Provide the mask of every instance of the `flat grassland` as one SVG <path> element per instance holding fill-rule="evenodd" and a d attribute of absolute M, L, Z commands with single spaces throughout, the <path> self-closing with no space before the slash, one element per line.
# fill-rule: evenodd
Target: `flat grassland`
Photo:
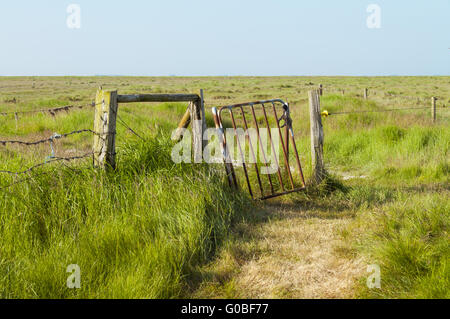
<path fill-rule="evenodd" d="M 218 297 L 341 298 L 450 298 L 450 242 L 449 131 L 450 77 L 61 77 L 2 77 L 0 81 L 0 114 L 0 135 L 0 140 L 36 141 L 50 136 L 93 127 L 93 109 L 89 107 L 51 115 L 47 113 L 9 113 L 72 105 L 86 105 L 94 99 L 97 87 L 119 90 L 119 94 L 150 93 L 195 93 L 204 88 L 209 127 L 213 125 L 209 107 L 279 97 L 290 103 L 297 144 L 306 177 L 311 175 L 309 131 L 308 91 L 323 84 L 322 110 L 333 112 L 426 107 L 426 109 L 332 115 L 323 119 L 325 135 L 325 161 L 329 176 L 321 185 L 308 187 L 307 191 L 262 203 L 253 203 L 245 192 L 235 193 L 228 189 L 221 165 L 174 164 L 171 160 L 171 133 L 188 106 L 182 103 L 119 105 L 119 115 L 144 141 L 118 122 L 117 133 L 118 169 L 112 174 L 91 168 L 91 159 L 57 162 L 37 168 L 30 173 L 12 175 L 3 171 L 20 172 L 54 157 L 74 157 L 91 152 L 92 133 L 78 134 L 53 142 L 53 155 L 49 143 L 29 146 L 0 144 L 0 298 L 131 298 Z M 381 289 L 367 289 L 367 264 L 381 267 Z M 73 263 L 81 268 L 81 289 L 67 289 L 67 269 Z M 430 107 L 433 96 L 438 98 L 437 122 L 432 124 Z M 369 100 L 362 99 L 363 88 L 369 88 Z"/>

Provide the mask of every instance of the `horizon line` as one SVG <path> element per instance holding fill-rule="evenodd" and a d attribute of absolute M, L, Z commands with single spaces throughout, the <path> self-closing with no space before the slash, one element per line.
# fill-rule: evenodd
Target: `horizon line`
<path fill-rule="evenodd" d="M 293 75 L 119 75 L 121 74 L 115 75 L 113 74 L 109 75 L 107 74 L 103 75 L 98 75 L 0 75 L 0 77 L 181 77 L 187 78 L 212 77 L 446 77 L 450 76 L 450 74 L 433 74 L 435 75 L 428 74 L 406 75 L 399 74 L 383 75 L 363 75 L 365 74 L 357 75 Z"/>

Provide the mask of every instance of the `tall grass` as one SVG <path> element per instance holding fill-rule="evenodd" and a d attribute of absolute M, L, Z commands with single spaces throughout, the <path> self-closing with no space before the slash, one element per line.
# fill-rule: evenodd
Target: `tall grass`
<path fill-rule="evenodd" d="M 347 187 L 344 191 L 333 194 L 329 200 L 355 212 L 355 220 L 351 227 L 352 235 L 346 237 L 365 257 L 369 263 L 381 265 L 381 289 L 367 289 L 365 280 L 361 281 L 360 296 L 368 298 L 449 298 L 450 276 L 450 241 L 449 237 L 450 223 L 450 203 L 449 199 L 450 165 L 449 159 L 450 131 L 448 127 L 448 118 L 443 118 L 434 126 L 429 119 L 425 120 L 421 111 L 408 112 L 404 111 L 392 114 L 374 113 L 341 115 L 324 119 L 325 135 L 325 155 L 329 170 L 340 175 L 363 176 L 345 183 Z M 366 109 L 381 109 L 379 104 L 354 99 L 331 96 L 323 98 L 323 107 L 336 111 Z"/>
<path fill-rule="evenodd" d="M 171 142 L 166 138 L 160 135 L 145 142 L 137 141 L 126 143 L 119 154 L 117 171 L 111 174 L 91 168 L 88 164 L 71 168 L 59 167 L 40 175 L 38 171 L 30 181 L 11 187 L 5 192 L 0 192 L 0 298 L 171 298 L 179 295 L 187 276 L 200 264 L 208 260 L 213 254 L 216 247 L 224 238 L 233 219 L 244 213 L 248 202 L 245 196 L 228 192 L 228 186 L 223 184 L 223 176 L 213 168 L 191 165 L 176 165 L 170 159 Z M 68 289 L 66 285 L 66 267 L 72 263 L 81 267 L 81 289 Z"/>
<path fill-rule="evenodd" d="M 450 220 L 450 203 L 448 199 L 449 191 L 435 194 L 406 196 L 402 194 L 397 202 L 387 205 L 382 211 L 360 214 L 358 221 L 365 230 L 360 246 L 361 250 L 366 252 L 370 261 L 381 266 L 382 289 L 368 289 L 362 284 L 361 296 L 375 298 L 450 298 L 450 247 L 449 242 Z"/>

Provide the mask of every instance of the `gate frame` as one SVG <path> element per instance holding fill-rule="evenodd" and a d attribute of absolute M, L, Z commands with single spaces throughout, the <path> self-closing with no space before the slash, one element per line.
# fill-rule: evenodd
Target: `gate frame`
<path fill-rule="evenodd" d="M 101 167 L 107 169 L 115 169 L 116 165 L 116 154 L 115 150 L 116 130 L 116 122 L 119 103 L 158 102 L 190 102 L 184 118 L 188 118 L 186 129 L 193 118 L 193 131 L 194 159 L 195 163 L 201 163 L 203 151 L 205 144 L 203 140 L 203 134 L 206 130 L 206 126 L 204 106 L 203 90 L 200 90 L 200 95 L 194 94 L 144 94 L 118 95 L 116 91 L 108 91 L 104 90 L 100 87 L 96 95 L 96 102 L 94 120 L 94 132 L 99 132 L 94 137 L 93 156 L 94 166 Z"/>
<path fill-rule="evenodd" d="M 255 153 L 249 136 L 248 139 L 250 152 L 255 162 L 255 166 L 258 182 L 262 196 L 256 200 L 264 200 L 300 191 L 307 189 L 302 168 L 294 136 L 290 114 L 289 104 L 280 99 L 267 100 L 243 103 L 225 106 L 218 108 L 212 108 L 213 117 L 220 139 L 223 159 L 228 180 L 230 187 L 238 188 L 237 178 L 227 145 L 226 138 L 222 121 L 222 112 L 227 109 L 230 113 L 233 127 L 236 135 L 236 123 L 234 118 L 233 109 L 237 108 L 241 110 L 241 114 L 244 121 L 245 129 L 248 130 L 248 126 L 243 107 L 250 106 L 257 133 L 259 146 L 260 145 L 264 160 L 267 165 L 267 159 L 264 152 L 261 137 L 260 139 L 259 127 L 254 108 L 255 105 L 261 105 L 264 113 L 264 118 L 269 130 L 269 137 L 272 148 L 272 152 L 276 152 L 274 147 L 269 125 L 265 104 L 272 104 L 272 106 L 282 144 L 283 154 L 292 189 L 286 190 L 282 179 L 280 166 L 277 159 L 276 164 L 278 168 L 277 175 L 283 192 L 275 192 L 273 186 L 270 175 L 271 174 L 267 174 L 269 181 L 271 194 L 266 196 L 260 179 Z M 293 177 L 289 163 L 289 139 L 293 146 L 302 186 L 296 188 L 294 185 Z M 250 183 L 245 160 L 245 155 L 243 154 L 239 139 L 237 137 L 238 149 L 241 156 L 248 189 L 252 199 L 255 199 L 253 193 Z M 279 118 L 276 109 L 275 103 L 280 103 L 284 110 L 283 116 Z M 287 129 L 284 142 L 280 124 L 281 119 L 285 121 L 284 127 Z"/>

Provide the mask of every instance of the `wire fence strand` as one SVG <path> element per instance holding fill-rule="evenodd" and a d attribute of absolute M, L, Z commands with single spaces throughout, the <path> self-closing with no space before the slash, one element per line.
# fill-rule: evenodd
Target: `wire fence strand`
<path fill-rule="evenodd" d="M 90 152 L 83 155 L 78 156 L 66 157 L 54 157 L 49 160 L 46 161 L 35 165 L 23 171 L 16 172 L 5 170 L 0 170 L 0 173 L 3 173 L 13 175 L 22 175 L 32 171 L 40 167 L 56 162 L 62 161 L 66 161 L 66 162 L 75 160 L 79 159 L 83 159 L 93 155 L 95 154 L 94 152 Z"/>
<path fill-rule="evenodd" d="M 94 107 L 99 104 L 94 103 L 96 102 L 90 102 L 92 103 L 81 105 L 70 105 L 52 108 L 24 111 L 18 111 L 0 112 L 0 115 L 3 116 L 14 115 L 16 116 L 20 114 L 27 114 L 44 113 L 48 113 L 53 116 L 54 116 L 59 112 L 64 111 L 68 111 L 72 109 L 81 109 L 87 107 Z"/>
<path fill-rule="evenodd" d="M 335 112 L 331 112 L 325 111 L 327 116 L 337 115 L 350 114 L 366 113 L 385 112 L 401 111 L 406 110 L 415 110 L 426 109 L 430 109 L 430 107 L 412 107 L 410 108 L 397 108 L 393 109 L 377 110 L 362 110 Z M 446 107 L 436 107 L 436 109 L 446 109 Z"/>
<path fill-rule="evenodd" d="M 142 140 L 145 141 L 145 139 L 129 126 L 120 116 L 117 112 L 114 112 L 116 116 L 119 121 L 119 123 L 123 126 L 133 134 Z"/>
<path fill-rule="evenodd" d="M 52 142 L 59 139 L 65 138 L 72 135 L 79 134 L 86 132 L 89 132 L 96 135 L 102 136 L 103 134 L 96 132 L 90 129 L 80 129 L 82 130 L 78 130 L 63 134 L 56 134 L 56 133 L 49 138 L 43 139 L 36 141 L 31 142 L 16 140 L 0 140 L 0 145 L 6 146 L 8 144 L 18 144 L 22 145 L 31 146 L 45 143 Z"/>
<path fill-rule="evenodd" d="M 33 179 L 34 178 L 39 176 L 46 175 L 50 174 L 50 172 L 43 172 L 36 174 L 20 180 L 7 185 L 0 188 L 0 191 L 4 191 L 9 188 L 15 185 L 21 184 Z"/>
<path fill-rule="evenodd" d="M 411 96 L 400 94 L 395 93 L 391 93 L 387 91 L 383 91 L 373 90 L 369 88 L 368 89 L 369 96 L 372 95 L 383 97 L 392 98 L 401 98 L 413 100 L 420 101 L 420 100 L 425 101 L 429 100 L 432 96 Z M 363 95 L 359 91 L 355 91 L 355 89 L 344 88 L 326 87 L 325 86 L 322 88 L 324 93 L 330 92 L 331 93 L 341 93 L 345 92 L 344 95 L 357 95 L 361 96 Z M 440 98 L 436 99 L 439 100 L 444 100 L 446 99 Z"/>

